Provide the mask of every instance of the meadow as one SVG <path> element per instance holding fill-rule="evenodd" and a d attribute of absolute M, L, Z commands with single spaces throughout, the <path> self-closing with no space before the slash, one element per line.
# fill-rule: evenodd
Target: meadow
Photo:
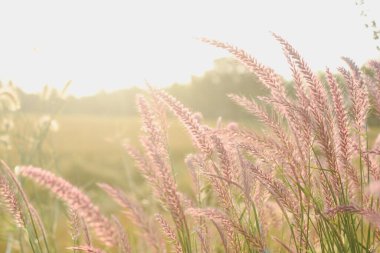
<path fill-rule="evenodd" d="M 362 70 L 348 58 L 342 58 L 348 68 L 338 68 L 339 76 L 327 69 L 323 80 L 318 78 L 296 50 L 282 38 L 274 34 L 275 39 L 280 43 L 293 74 L 293 93 L 289 93 L 282 79 L 271 69 L 261 64 L 243 50 L 222 42 L 204 39 L 205 43 L 227 50 L 261 81 L 269 92 L 253 99 L 240 94 L 225 94 L 234 102 L 253 115 L 237 122 L 204 119 L 165 91 L 150 87 L 144 95 L 137 95 L 136 101 L 139 117 L 122 117 L 54 114 L 50 117 L 32 114 L 15 114 L 12 118 L 14 126 L 10 127 L 10 105 L 15 101 L 10 93 L 2 92 L 4 118 L 9 117 L 2 138 L 3 163 L 1 167 L 0 188 L 3 204 L 2 212 L 1 246 L 7 252 L 61 252 L 66 249 L 75 252 L 185 252 L 298 252 L 326 253 L 335 252 L 378 252 L 380 239 L 380 149 L 379 126 L 367 124 L 368 118 L 380 115 L 380 64 L 373 60 Z"/>
<path fill-rule="evenodd" d="M 122 145 L 125 141 L 138 146 L 138 138 L 141 128 L 141 120 L 137 117 L 105 116 L 75 114 L 73 115 L 57 115 L 55 120 L 58 126 L 57 131 L 50 131 L 45 139 L 41 149 L 33 159 L 35 164 L 42 164 L 47 168 L 59 174 L 88 193 L 96 203 L 105 203 L 103 209 L 107 212 L 117 212 L 116 206 L 104 195 L 99 194 L 99 188 L 95 185 L 100 182 L 106 182 L 123 188 L 137 197 L 141 198 L 151 194 L 148 187 L 142 183 L 143 179 L 136 170 Z M 185 191 L 189 184 L 188 179 L 188 172 L 184 167 L 185 155 L 194 151 L 190 139 L 178 121 L 172 118 L 169 123 L 170 148 L 173 152 L 172 160 L 179 182 L 183 187 Z M 61 238 L 57 243 L 57 248 L 65 248 L 70 240 L 69 228 L 66 221 L 64 213 L 60 211 L 59 204 L 54 201 L 46 201 L 46 198 L 55 199 L 37 188 L 33 188 L 37 195 L 32 194 L 32 198 L 36 197 L 36 205 L 48 213 L 53 203 L 57 208 L 51 213 L 52 217 L 46 220 L 56 220 L 51 232 Z M 17 126 L 32 126 L 45 115 L 31 114 L 18 115 Z M 9 159 L 15 165 L 21 163 L 19 151 L 13 147 L 9 152 Z M 4 235 L 1 239 L 0 250 L 5 251 L 6 245 L 5 241 L 8 237 Z M 25 135 L 26 129 L 20 131 Z M 8 226 L 3 222 L 2 227 Z M 43 198 L 37 197 L 42 194 Z"/>

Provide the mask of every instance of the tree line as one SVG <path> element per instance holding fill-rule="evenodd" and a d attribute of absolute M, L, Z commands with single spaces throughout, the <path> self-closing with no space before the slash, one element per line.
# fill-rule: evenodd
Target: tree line
<path fill-rule="evenodd" d="M 231 93 L 254 98 L 267 95 L 268 91 L 256 76 L 250 72 L 241 64 L 232 58 L 221 58 L 214 61 L 214 65 L 212 69 L 207 71 L 201 76 L 193 76 L 190 82 L 186 84 L 175 83 L 164 89 L 179 100 L 186 106 L 195 112 L 200 112 L 205 118 L 214 119 L 221 117 L 226 119 L 237 120 L 247 117 L 247 112 L 242 110 L 229 99 L 227 95 Z M 137 110 L 135 104 L 135 98 L 137 94 L 147 92 L 144 88 L 133 87 L 112 92 L 100 92 L 96 95 L 77 98 L 79 97 L 70 96 L 63 99 L 59 91 L 53 89 L 48 92 L 46 90 L 40 94 L 29 94 L 19 90 L 22 111 L 26 113 L 46 113 L 50 114 L 58 112 L 64 114 L 88 114 L 104 116 L 137 116 Z M 293 82 L 284 79 L 285 87 L 291 97 L 293 93 Z M 325 77 L 321 74 L 318 74 L 322 82 L 326 83 Z M 343 80 L 338 77 L 338 81 L 343 82 Z"/>

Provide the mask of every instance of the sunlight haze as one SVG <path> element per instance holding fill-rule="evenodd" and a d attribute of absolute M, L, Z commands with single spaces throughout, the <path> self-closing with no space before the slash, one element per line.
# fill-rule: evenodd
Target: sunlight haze
<path fill-rule="evenodd" d="M 206 37 L 230 43 L 245 49 L 266 65 L 270 66 L 286 77 L 289 77 L 289 72 L 280 47 L 269 33 L 272 31 L 282 36 L 295 46 L 315 71 L 324 69 L 327 65 L 333 69 L 343 64 L 339 57 L 348 56 L 360 65 L 372 58 L 380 57 L 370 31 L 364 27 L 366 20 L 360 16 L 360 8 L 356 6 L 354 0 L 284 1 L 110 1 L 70 1 L 1 1 L 0 6 L 2 12 L 0 19 L 1 44 L 0 49 L 0 79 L 3 83 L 12 80 L 16 85 L 29 92 L 39 92 L 45 84 L 62 89 L 67 81 L 72 80 L 70 94 L 81 95 L 89 95 L 103 90 L 108 91 L 142 85 L 147 81 L 160 88 L 175 83 L 188 83 L 193 75 L 200 75 L 206 70 L 212 68 L 214 59 L 229 55 L 223 51 L 202 43 L 195 38 Z M 372 10 L 380 10 L 379 0 L 367 0 L 366 5 L 371 18 L 379 16 Z"/>

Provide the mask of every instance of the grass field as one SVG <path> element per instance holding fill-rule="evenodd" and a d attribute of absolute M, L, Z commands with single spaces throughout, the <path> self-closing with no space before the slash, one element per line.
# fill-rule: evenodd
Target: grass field
<path fill-rule="evenodd" d="M 37 165 L 53 171 L 85 191 L 106 213 L 119 213 L 116 205 L 95 185 L 99 182 L 105 182 L 121 188 L 131 196 L 142 201 L 148 207 L 151 203 L 151 189 L 144 183 L 142 178 L 134 167 L 133 161 L 127 155 L 121 144 L 127 140 L 132 144 L 139 147 L 138 139 L 141 131 L 140 117 L 109 117 L 89 115 L 62 115 L 57 117 L 59 128 L 57 132 L 49 132 L 39 152 L 36 152 L 35 157 L 31 159 Z M 63 205 L 46 191 L 33 184 L 26 184 L 28 194 L 35 205 L 44 215 L 44 219 L 49 236 L 61 239 L 54 242 L 57 249 L 64 249 L 70 241 L 67 222 L 63 210 Z M 193 151 L 190 139 L 183 126 L 175 119 L 169 118 L 168 125 L 169 148 L 175 177 L 181 191 L 190 193 L 189 173 L 184 163 L 184 157 Z M 21 134 L 31 135 L 30 128 L 41 117 L 36 115 L 24 115 L 19 119 L 24 122 L 19 130 Z M 369 138 L 370 146 L 374 141 L 380 129 L 373 125 L 369 130 Z M 0 233 L 0 248 L 3 252 L 5 248 L 5 241 L 10 239 Z M 241 125 L 258 128 L 257 122 L 247 121 Z M 13 157 L 17 157 L 16 153 L 23 149 L 13 146 Z M 126 224 L 127 231 L 134 228 L 125 220 L 121 220 Z M 211 125 L 215 126 L 215 120 L 207 122 Z M 20 159 L 13 158 L 15 166 Z M 8 234 L 9 230 L 5 229 L 1 233 Z M 0 219 L 4 215 L 0 210 Z"/>
<path fill-rule="evenodd" d="M 141 121 L 139 117 L 134 117 L 83 115 L 61 115 L 56 118 L 59 126 L 58 131 L 49 133 L 43 145 L 42 151 L 44 156 L 48 156 L 52 159 L 41 162 L 48 168 L 58 172 L 74 184 L 89 187 L 95 183 L 101 181 L 109 182 L 126 187 L 133 186 L 138 176 L 134 172 L 133 160 L 130 160 L 122 146 L 123 142 L 128 142 L 139 148 L 139 137 L 141 133 Z M 184 158 L 193 151 L 190 139 L 183 126 L 175 118 L 169 118 L 168 125 L 168 138 L 172 164 L 178 175 L 178 179 L 181 183 L 183 173 L 187 173 L 184 167 Z M 371 146 L 375 139 L 379 130 L 380 126 L 370 126 L 368 130 L 369 136 L 369 145 Z M 241 122 L 241 125 L 252 128 L 261 128 L 253 119 Z M 30 124 L 38 119 L 41 116 L 31 115 L 23 116 L 23 120 L 27 120 Z M 215 127 L 215 120 L 210 120 L 205 123 Z M 15 165 L 20 163 L 20 159 L 15 158 Z M 13 147 L 13 153 L 17 151 L 17 147 Z M 33 160 L 40 162 L 38 159 Z"/>
<path fill-rule="evenodd" d="M 31 165 L 39 166 L 54 172 L 85 191 L 95 202 L 100 204 L 104 212 L 115 213 L 116 205 L 103 193 L 99 189 L 96 184 L 100 182 L 105 182 L 124 189 L 129 195 L 142 200 L 148 205 L 151 197 L 151 191 L 135 168 L 133 160 L 129 158 L 122 146 L 126 141 L 139 148 L 139 137 L 141 133 L 141 121 L 139 117 L 128 117 L 85 115 L 58 115 L 56 119 L 58 126 L 58 131 L 50 131 L 45 135 L 38 132 L 36 127 L 42 115 L 18 115 L 15 121 L 17 134 L 13 136 L 15 140 L 11 150 L 6 150 L 9 154 L 3 159 L 10 161 L 10 165 L 15 166 L 30 161 Z M 63 205 L 46 191 L 35 185 L 25 182 L 30 198 L 36 206 L 44 215 L 46 226 L 51 236 L 58 235 L 62 240 L 56 241 L 57 249 L 67 247 L 66 243 L 70 241 L 67 223 L 64 218 L 64 212 L 60 209 Z M 184 163 L 185 156 L 194 151 L 190 138 L 182 124 L 175 118 L 168 118 L 168 140 L 174 174 L 180 190 L 184 192 L 190 192 L 190 174 Z M 43 138 L 44 140 L 38 150 L 34 150 L 35 143 L 26 141 L 26 136 L 37 139 Z M 215 126 L 216 120 L 208 120 L 207 124 Z M 33 157 L 24 158 L 24 154 L 33 153 Z M 255 126 L 255 123 L 246 122 L 248 126 Z M 0 242 L 9 239 L 1 236 Z M 5 244 L 0 249 L 2 250 Z"/>
<path fill-rule="evenodd" d="M 83 185 L 83 178 L 88 184 L 92 181 L 97 181 L 101 180 L 111 182 L 118 184 L 131 185 L 134 183 L 133 166 L 122 147 L 122 143 L 126 141 L 130 142 L 133 146 L 138 146 L 138 140 L 140 133 L 141 124 L 139 118 L 105 117 L 75 115 L 73 116 L 62 116 L 58 118 L 60 125 L 60 130 L 52 135 L 52 145 L 57 155 L 57 163 L 64 174 L 70 178 L 71 182 L 77 183 Z M 189 138 L 186 134 L 182 126 L 176 121 L 169 121 L 169 143 L 173 159 L 172 161 L 180 174 L 181 170 L 181 165 L 186 154 L 190 153 L 192 149 Z"/>
<path fill-rule="evenodd" d="M 143 182 L 142 178 L 135 169 L 133 162 L 127 155 L 122 146 L 123 142 L 127 141 L 137 147 L 141 124 L 140 119 L 136 117 L 109 117 L 89 115 L 63 115 L 57 117 L 58 131 L 49 132 L 41 147 L 41 151 L 35 153 L 31 164 L 44 167 L 58 174 L 83 190 L 97 203 L 102 203 L 102 209 L 106 212 L 114 212 L 115 204 L 100 191 L 95 183 L 105 182 L 119 187 L 139 199 L 150 198 L 150 190 Z M 45 214 L 44 220 L 53 222 L 46 225 L 47 229 L 52 231 L 51 235 L 58 234 L 62 240 L 57 241 L 57 247 L 62 249 L 68 246 L 66 242 L 70 241 L 66 222 L 62 219 L 55 218 L 65 215 L 60 210 L 62 205 L 46 192 L 37 186 L 28 185 L 30 197 L 35 205 Z M 186 155 L 192 152 L 189 138 L 178 121 L 169 119 L 169 146 L 172 156 L 172 163 L 181 189 L 185 191 L 188 186 L 188 173 L 183 161 Z M 18 127 L 18 135 L 37 135 L 31 129 L 39 119 L 40 115 L 24 115 L 19 117 Z M 30 152 L 34 147 L 17 148 L 14 143 L 7 158 L 12 161 L 12 165 L 16 165 L 23 161 L 22 153 Z M 0 234 L 0 242 L 8 239 Z M 15 138 L 20 143 L 24 141 L 19 138 Z M 0 250 L 5 249 L 4 243 Z M 1 209 L 0 214 L 4 214 Z"/>

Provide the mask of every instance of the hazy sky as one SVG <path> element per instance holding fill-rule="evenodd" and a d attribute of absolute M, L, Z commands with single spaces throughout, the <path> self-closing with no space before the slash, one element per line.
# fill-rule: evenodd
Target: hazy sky
<path fill-rule="evenodd" d="M 68 80 L 72 80 L 71 93 L 82 95 L 91 94 L 101 90 L 111 90 L 144 84 L 145 80 L 156 86 L 168 85 L 174 82 L 188 82 L 192 75 L 199 75 L 211 67 L 215 58 L 227 56 L 225 52 L 199 42 L 194 38 L 204 36 L 234 44 L 245 49 L 261 61 L 277 70 L 280 74 L 289 75 L 286 62 L 282 55 L 280 47 L 270 35 L 270 31 L 274 31 L 288 40 L 298 49 L 314 70 L 323 69 L 327 66 L 334 68 L 342 64 L 340 56 L 352 57 L 359 65 L 371 58 L 379 57 L 380 53 L 375 48 L 376 43 L 372 40 L 370 31 L 364 28 L 365 19 L 360 16 L 360 8 L 356 7 L 353 0 L 286 0 L 208 1 L 204 0 L 180 1 L 110 1 L 96 1 L 74 0 L 50 1 L 0 1 L 1 14 L 0 19 L 0 79 L 4 82 L 11 80 L 17 85 L 28 91 L 39 91 L 46 84 L 56 87 L 63 87 Z M 366 0 L 369 15 L 376 18 L 380 16 L 380 0 Z"/>

